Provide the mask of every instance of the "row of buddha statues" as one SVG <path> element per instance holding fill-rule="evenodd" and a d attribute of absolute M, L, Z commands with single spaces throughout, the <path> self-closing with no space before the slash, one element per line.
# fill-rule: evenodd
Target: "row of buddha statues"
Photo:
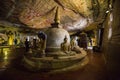
<path fill-rule="evenodd" d="M 35 39 L 37 38 L 33 39 L 32 43 L 31 41 L 30 41 L 26 38 L 25 42 L 24 43 L 26 50 L 27 53 L 33 53 L 33 51 L 39 51 L 40 54 L 44 55 L 45 54 L 46 44 L 47 37 L 45 33 L 41 32 L 38 33 L 38 38 L 40 39 Z"/>
<path fill-rule="evenodd" d="M 69 53 L 69 51 L 74 51 L 80 53 L 80 50 L 77 42 L 75 38 L 72 38 L 69 44 L 68 41 L 68 40 L 66 36 L 65 37 L 63 43 L 61 43 L 61 51 L 66 52 L 64 53 Z"/>
<path fill-rule="evenodd" d="M 38 33 L 38 41 L 37 39 L 33 39 L 32 46 L 31 48 L 30 43 L 26 38 L 25 44 L 26 50 L 26 52 L 33 53 L 35 53 L 32 51 L 38 51 L 38 54 L 42 55 L 42 56 L 46 54 L 45 52 L 46 48 L 46 44 L 47 38 L 46 34 L 42 32 Z M 64 52 L 62 53 L 66 53 L 66 54 L 71 52 L 72 51 L 76 52 L 77 53 L 81 53 L 80 48 L 78 45 L 77 39 L 74 37 L 73 36 L 69 44 L 68 40 L 69 39 L 65 36 L 63 41 L 60 46 L 60 51 Z"/>
<path fill-rule="evenodd" d="M 11 31 L 7 31 L 4 33 L 0 33 L 4 36 L 0 36 L 0 44 L 1 46 L 8 45 L 8 46 L 11 45 L 15 45 L 20 44 L 20 34 L 18 32 L 14 31 L 15 32 Z M 4 38 L 3 39 L 3 37 L 4 37 Z"/>

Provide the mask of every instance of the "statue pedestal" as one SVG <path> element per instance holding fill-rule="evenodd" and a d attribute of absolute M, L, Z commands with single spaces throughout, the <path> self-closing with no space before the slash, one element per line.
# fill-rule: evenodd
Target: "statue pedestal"
<path fill-rule="evenodd" d="M 85 66 L 88 62 L 87 56 L 85 55 L 87 55 L 86 51 L 81 51 L 83 52 L 79 54 L 69 55 L 61 56 L 57 56 L 57 58 L 54 58 L 54 56 L 48 57 L 49 56 L 45 57 L 37 57 L 39 58 L 35 57 L 30 57 L 26 55 L 24 55 L 23 62 L 23 66 L 29 70 L 32 71 L 43 71 L 52 72 L 56 72 L 56 71 L 58 72 L 62 70 L 64 71 L 73 70 L 76 68 L 80 68 L 84 65 Z"/>

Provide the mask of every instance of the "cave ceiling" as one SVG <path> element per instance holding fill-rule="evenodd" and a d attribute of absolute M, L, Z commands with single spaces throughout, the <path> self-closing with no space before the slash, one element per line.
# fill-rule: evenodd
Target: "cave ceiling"
<path fill-rule="evenodd" d="M 4 26 L 10 27 L 9 26 L 13 27 L 23 28 L 40 29 L 49 27 L 52 25 L 50 24 L 54 22 L 54 17 L 56 9 L 56 7 L 59 7 L 59 10 L 60 22 L 64 29 L 65 28 L 67 30 L 79 30 L 88 26 L 92 24 L 93 22 L 97 24 L 102 23 L 105 17 L 105 13 L 108 8 L 108 5 L 110 0 L 0 0 L 0 21 L 1 31 L 3 27 L 4 28 L 5 28 Z"/>

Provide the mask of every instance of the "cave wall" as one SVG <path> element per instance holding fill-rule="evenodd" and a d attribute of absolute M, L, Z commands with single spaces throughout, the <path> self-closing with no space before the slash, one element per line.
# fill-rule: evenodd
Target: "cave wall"
<path fill-rule="evenodd" d="M 107 47 L 109 40 L 108 38 L 110 25 L 109 22 L 110 24 L 110 14 L 112 13 L 108 13 L 107 15 L 106 13 L 106 20 L 105 20 L 103 25 L 104 29 L 103 40 L 102 44 L 103 42 L 102 47 L 102 51 L 105 52 L 106 52 Z"/>
<path fill-rule="evenodd" d="M 109 28 L 107 21 L 108 23 L 107 18 L 105 24 L 106 24 L 105 28 L 104 41 L 103 40 L 104 44 L 103 47 L 105 48 L 105 52 L 106 64 L 108 72 L 110 79 L 111 80 L 119 80 L 120 76 L 119 78 L 120 74 L 120 10 L 119 6 L 120 0 L 114 0 L 113 9 L 113 15 L 112 30 L 112 35 L 110 39 L 108 41 L 107 37 L 108 31 L 108 26 Z M 108 16 L 109 18 L 109 15 Z"/>

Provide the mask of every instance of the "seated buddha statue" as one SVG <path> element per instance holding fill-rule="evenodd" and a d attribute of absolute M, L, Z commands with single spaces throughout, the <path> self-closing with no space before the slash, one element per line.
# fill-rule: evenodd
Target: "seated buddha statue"
<path fill-rule="evenodd" d="M 64 41 L 65 42 L 61 43 L 61 51 L 66 52 L 64 53 L 68 53 L 70 50 L 70 45 L 69 45 L 67 37 L 65 35 Z"/>
<path fill-rule="evenodd" d="M 81 53 L 80 47 L 79 47 L 75 38 L 72 38 L 71 42 L 70 40 L 71 51 L 75 51 L 77 53 Z"/>
<path fill-rule="evenodd" d="M 71 38 L 73 39 L 70 41 L 71 50 L 72 50 L 77 46 L 77 42 L 76 42 L 75 38 Z"/>

